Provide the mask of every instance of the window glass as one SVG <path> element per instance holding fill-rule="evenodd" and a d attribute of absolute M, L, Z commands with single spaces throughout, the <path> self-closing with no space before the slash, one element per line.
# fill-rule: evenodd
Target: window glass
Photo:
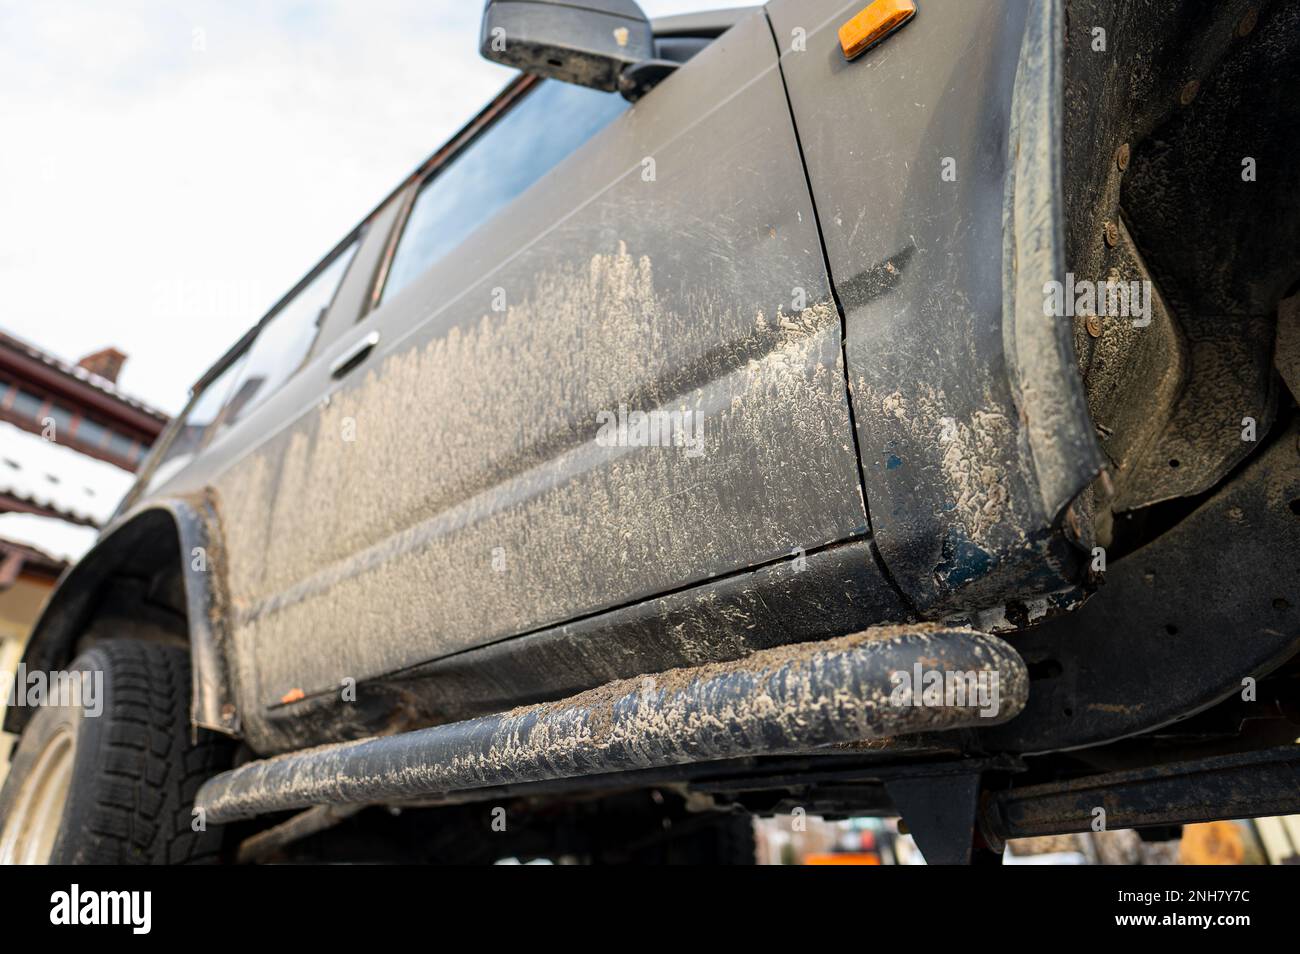
<path fill-rule="evenodd" d="M 423 185 L 414 202 L 393 258 L 383 296 L 391 297 L 464 240 L 473 231 L 626 109 L 629 104 L 621 96 L 556 81 L 542 82 Z"/>
<path fill-rule="evenodd" d="M 288 302 L 264 325 L 250 348 L 242 376 L 234 388 L 220 422 L 222 428 L 233 424 L 277 390 L 302 364 L 316 339 L 322 318 L 332 301 L 359 243 L 355 241 L 338 255 L 313 280 Z"/>
<path fill-rule="evenodd" d="M 176 432 L 149 478 L 148 490 L 165 482 L 182 469 L 193 457 L 202 445 L 207 428 L 215 421 L 223 406 L 234 382 L 240 375 L 249 354 L 245 351 L 195 398 L 184 418 L 175 425 Z"/>
<path fill-rule="evenodd" d="M 110 438 L 108 448 L 109 452 L 121 458 L 129 460 L 133 458 L 136 445 L 134 440 L 114 431 L 110 434 Z"/>
<path fill-rule="evenodd" d="M 20 388 L 15 395 L 12 410 L 15 414 L 34 419 L 45 403 L 44 399 Z"/>
<path fill-rule="evenodd" d="M 46 411 L 46 416 L 52 419 L 55 423 L 55 429 L 56 439 L 61 439 L 61 435 L 71 435 L 73 414 L 68 408 L 55 404 Z"/>
<path fill-rule="evenodd" d="M 87 445 L 98 448 L 103 448 L 108 432 L 107 428 L 93 420 L 83 417 L 77 427 L 75 436 L 77 440 Z"/>

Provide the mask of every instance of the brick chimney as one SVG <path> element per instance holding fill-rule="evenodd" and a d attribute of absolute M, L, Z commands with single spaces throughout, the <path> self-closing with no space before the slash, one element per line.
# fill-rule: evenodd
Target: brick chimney
<path fill-rule="evenodd" d="M 115 348 L 110 347 L 85 356 L 78 362 L 78 366 L 111 382 L 115 383 L 128 356 Z"/>

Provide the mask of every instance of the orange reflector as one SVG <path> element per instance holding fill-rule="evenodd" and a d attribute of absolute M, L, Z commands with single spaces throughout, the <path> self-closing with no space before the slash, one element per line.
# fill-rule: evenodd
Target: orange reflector
<path fill-rule="evenodd" d="M 916 13 L 915 0 L 876 0 L 840 27 L 838 34 L 844 55 L 850 61 L 894 32 L 910 20 Z"/>

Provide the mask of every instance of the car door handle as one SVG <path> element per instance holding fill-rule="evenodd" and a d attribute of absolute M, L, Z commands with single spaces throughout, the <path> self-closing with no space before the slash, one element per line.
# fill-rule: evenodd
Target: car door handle
<path fill-rule="evenodd" d="M 340 379 L 362 363 L 379 342 L 380 338 L 379 332 L 373 331 L 357 342 L 331 364 L 330 368 L 331 378 Z"/>

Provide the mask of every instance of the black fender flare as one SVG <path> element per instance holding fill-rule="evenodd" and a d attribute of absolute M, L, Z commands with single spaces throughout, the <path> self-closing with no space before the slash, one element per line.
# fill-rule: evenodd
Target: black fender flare
<path fill-rule="evenodd" d="M 162 567 L 177 560 L 183 585 L 193 681 L 191 724 L 237 737 L 242 733 L 227 657 L 226 598 L 222 560 L 223 547 L 217 511 L 210 497 L 200 496 L 153 499 L 113 521 L 83 558 L 65 572 L 47 600 L 29 638 L 22 660 L 28 671 L 51 671 L 67 665 L 76 653 L 78 641 L 95 615 L 103 593 L 113 576 L 126 568 Z M 33 713 L 28 707 L 7 707 L 4 730 L 19 733 Z"/>

